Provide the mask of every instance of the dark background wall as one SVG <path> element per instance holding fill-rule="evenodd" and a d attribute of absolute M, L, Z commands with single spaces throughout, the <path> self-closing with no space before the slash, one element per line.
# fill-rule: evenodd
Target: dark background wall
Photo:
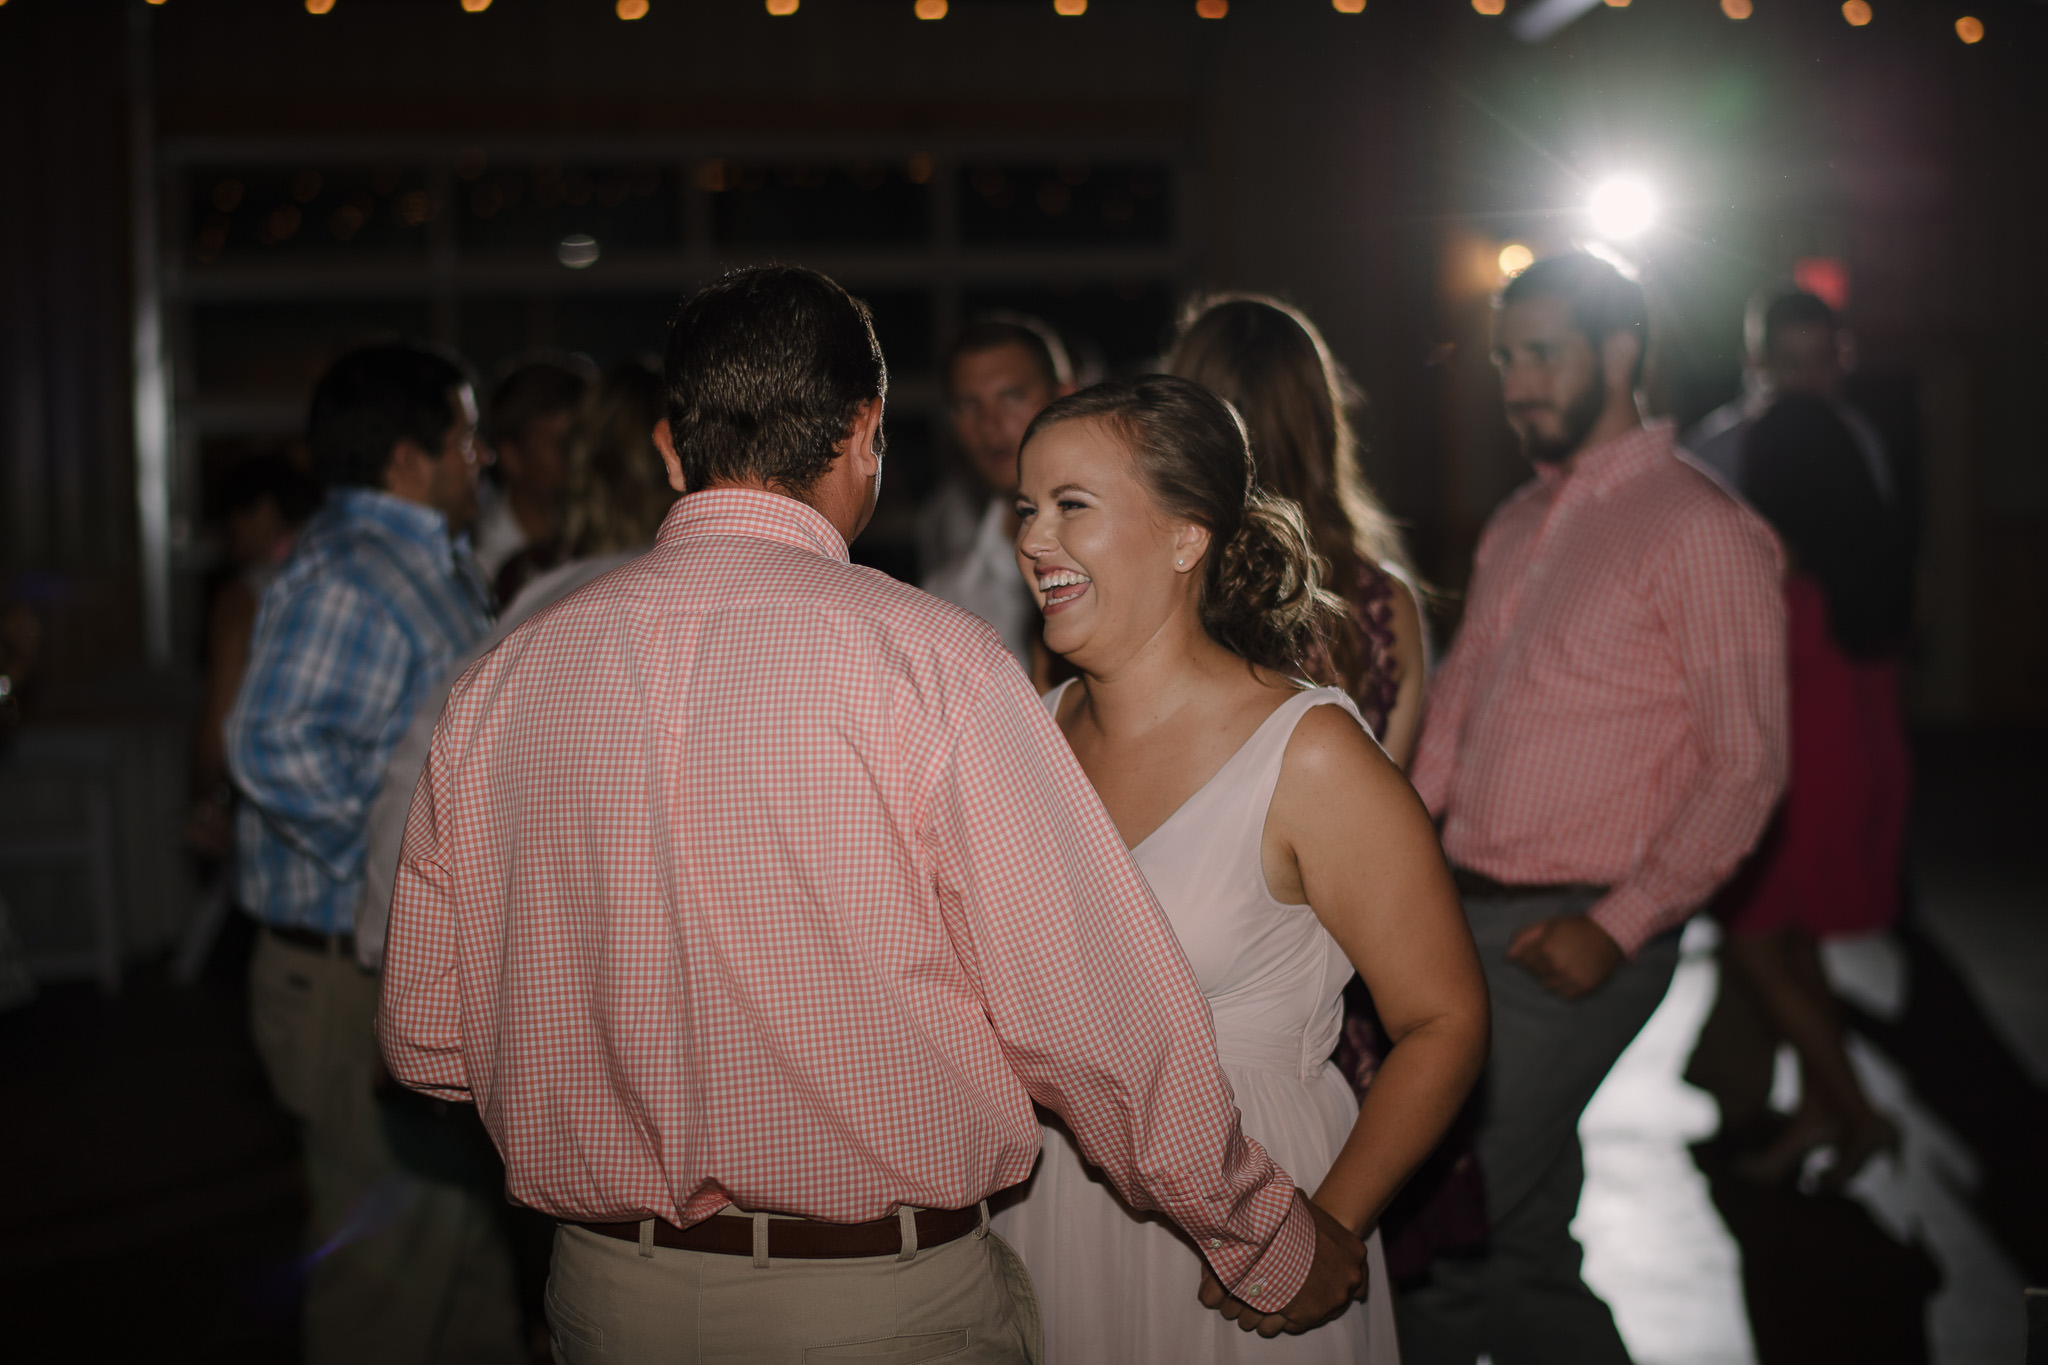
<path fill-rule="evenodd" d="M 1311 0 L 1240 0 L 1226 20 L 1205 23 L 1182 0 L 1100 0 L 1079 20 L 1055 17 L 1047 0 L 956 0 L 944 22 L 918 23 L 907 0 L 808 0 L 793 18 L 769 18 L 755 0 L 654 0 L 649 18 L 622 24 L 603 0 L 500 0 L 476 16 L 449 0 L 343 0 L 320 18 L 285 0 L 14 0 L 0 7 L 0 105 L 6 119 L 0 217 L 0 378 L 5 592 L 41 602 L 53 625 L 47 706 L 93 696 L 96 681 L 142 665 L 128 371 L 130 100 L 144 98 L 156 148 L 212 138 L 293 141 L 816 136 L 900 150 L 926 140 L 1063 137 L 1083 151 L 1143 137 L 1190 147 L 1177 287 L 1268 288 L 1303 305 L 1367 392 L 1371 476 L 1411 530 L 1426 573 L 1455 590 L 1484 512 L 1520 477 L 1485 364 L 1486 303 L 1501 242 L 1564 245 L 1591 178 L 1617 166 L 1640 169 L 1665 195 L 1664 227 L 1642 249 L 1662 333 L 1652 400 L 1688 420 L 1735 391 L 1742 299 L 1811 255 L 1845 262 L 1863 363 L 1924 414 L 1928 541 L 1915 704 L 1930 721 L 2048 721 L 2048 443 L 2034 397 L 2047 356 L 2039 251 L 2048 181 L 2040 172 L 2048 9 L 2025 0 L 1974 7 L 1989 35 L 1973 47 L 1955 39 L 1958 5 L 1884 0 L 1869 28 L 1850 29 L 1830 3 L 1759 0 L 1753 19 L 1730 23 L 1709 0 L 1650 0 L 1594 11 L 1540 46 L 1449 0 L 1378 0 L 1353 17 Z M 203 542 L 203 489 L 179 488 L 193 543 Z M 166 243 L 185 230 L 167 200 Z"/>

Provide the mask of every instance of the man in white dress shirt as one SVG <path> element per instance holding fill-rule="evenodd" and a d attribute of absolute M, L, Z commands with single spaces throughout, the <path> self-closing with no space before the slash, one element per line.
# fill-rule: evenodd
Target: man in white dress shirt
<path fill-rule="evenodd" d="M 1066 350 L 1051 327 L 1037 319 L 1015 314 L 990 314 L 972 321 L 951 346 L 944 370 L 951 428 L 961 465 L 925 505 L 919 523 L 923 589 L 976 614 L 991 624 L 1028 672 L 1037 613 L 1029 591 L 1016 567 L 1013 545 L 1017 528 L 1012 504 L 1017 478 L 1017 456 L 1024 430 L 1044 407 L 1075 388 Z"/>

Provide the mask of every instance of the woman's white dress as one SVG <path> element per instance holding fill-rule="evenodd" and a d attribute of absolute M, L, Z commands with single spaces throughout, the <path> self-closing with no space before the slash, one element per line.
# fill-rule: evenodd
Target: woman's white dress
<path fill-rule="evenodd" d="M 1262 833 L 1289 739 L 1302 716 L 1317 705 L 1338 705 L 1357 718 L 1351 699 L 1335 688 L 1306 690 L 1281 705 L 1214 776 L 1132 852 L 1181 942 L 1212 1012 L 1218 1055 L 1240 1108 L 1244 1133 L 1260 1142 L 1306 1193 L 1314 1192 L 1353 1126 L 1358 1104 L 1330 1057 L 1342 1022 L 1341 992 L 1354 969 L 1307 905 L 1280 904 L 1266 888 L 1261 855 Z M 1191 1243 L 1164 1217 L 1134 1214 L 1083 1160 L 1067 1132 L 1049 1125 L 1034 1178 L 1022 1200 L 997 1215 L 994 1227 L 1022 1253 L 1043 1310 L 1046 1365 L 1147 1362 L 1193 1365 L 1264 1362 L 1391 1365 L 1398 1360 L 1390 1291 L 1377 1232 L 1370 1241 L 1371 1298 L 1323 1329 L 1265 1340 L 1203 1307 L 1197 1296 L 1201 1265 Z M 1056 713 L 1065 686 L 1045 699 Z"/>

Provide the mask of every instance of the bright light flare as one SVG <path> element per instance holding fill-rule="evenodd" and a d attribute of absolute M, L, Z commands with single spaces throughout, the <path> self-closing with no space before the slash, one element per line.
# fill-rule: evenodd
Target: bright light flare
<path fill-rule="evenodd" d="M 1229 10 L 1228 0 L 1197 0 L 1195 8 L 1198 16 L 1203 19 L 1218 20 L 1225 18 Z"/>
<path fill-rule="evenodd" d="M 1332 0 L 1332 7 L 1336 12 L 1346 14 L 1356 14 L 1363 13 L 1366 7 L 1366 0 Z"/>
<path fill-rule="evenodd" d="M 461 8 L 468 13 L 482 13 L 490 8 L 493 0 L 461 0 Z"/>
<path fill-rule="evenodd" d="M 794 15 L 799 9 L 799 0 L 766 0 L 765 7 L 768 14 L 775 17 L 788 17 Z"/>
<path fill-rule="evenodd" d="M 1472 8 L 1478 13 L 1485 16 L 1497 16 L 1503 13 L 1505 8 L 1505 0 L 1471 0 Z"/>
<path fill-rule="evenodd" d="M 1872 6 L 1865 0 L 1846 0 L 1841 9 L 1844 18 L 1849 25 L 1855 27 L 1862 27 L 1871 23 L 1873 16 Z"/>
<path fill-rule="evenodd" d="M 1502 274 L 1510 278 L 1520 274 L 1534 263 L 1535 257 L 1533 250 L 1522 243 L 1510 243 L 1502 248 L 1496 261 Z"/>
<path fill-rule="evenodd" d="M 1054 7 L 1056 14 L 1065 17 L 1078 17 L 1086 14 L 1088 6 L 1088 0 L 1054 0 Z"/>
<path fill-rule="evenodd" d="M 622 21 L 636 21 L 645 17 L 649 11 L 649 0 L 617 0 L 615 7 L 615 15 Z"/>
<path fill-rule="evenodd" d="M 1966 16 L 1956 20 L 1955 31 L 1959 39 L 1966 45 L 1973 45 L 1981 41 L 1985 35 L 1985 27 L 1981 20 L 1971 16 Z"/>
<path fill-rule="evenodd" d="M 332 11 L 336 0 L 305 0 L 305 9 L 309 14 L 318 15 L 325 15 Z"/>
<path fill-rule="evenodd" d="M 923 21 L 933 21 L 945 19 L 949 8 L 948 0 L 915 0 L 914 13 L 916 18 Z"/>
<path fill-rule="evenodd" d="M 1648 229 L 1656 219 L 1657 207 L 1654 194 L 1646 182 L 1630 177 L 1614 177 L 1597 185 L 1588 203 L 1587 214 L 1594 232 L 1602 239 L 1618 241 L 1636 237 Z"/>
<path fill-rule="evenodd" d="M 1728 19 L 1742 21 L 1751 17 L 1753 13 L 1752 0 L 1721 0 L 1721 10 Z"/>

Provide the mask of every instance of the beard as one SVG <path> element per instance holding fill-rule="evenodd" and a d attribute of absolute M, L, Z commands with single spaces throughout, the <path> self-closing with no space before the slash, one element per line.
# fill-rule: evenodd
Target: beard
<path fill-rule="evenodd" d="M 1561 415 L 1561 434 L 1551 439 L 1525 427 L 1522 436 L 1525 456 L 1534 464 L 1548 466 L 1561 465 L 1570 459 L 1580 448 L 1597 423 L 1606 405 L 1607 389 L 1603 373 L 1596 367 L 1587 385 L 1571 399 Z"/>

